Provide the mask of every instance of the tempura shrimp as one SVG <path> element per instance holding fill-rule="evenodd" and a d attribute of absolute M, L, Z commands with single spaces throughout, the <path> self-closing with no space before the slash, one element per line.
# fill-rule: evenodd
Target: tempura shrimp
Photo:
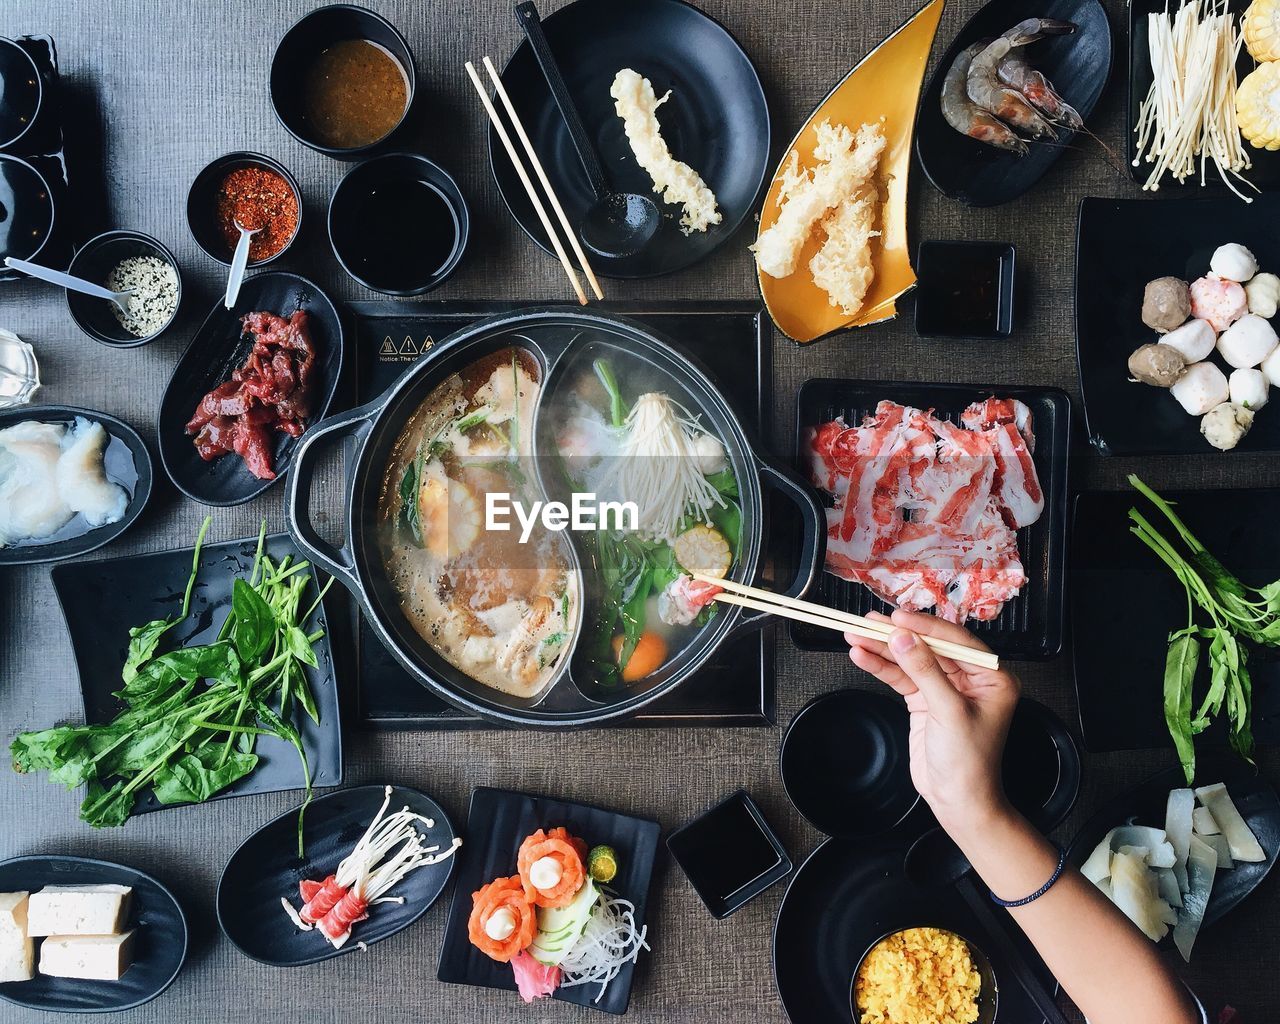
<path fill-rule="evenodd" d="M 970 100 L 966 92 L 966 81 L 971 61 L 986 46 L 985 42 L 978 42 L 969 47 L 958 56 L 945 76 L 941 96 L 941 109 L 946 122 L 960 133 L 987 144 L 1021 155 L 1028 151 L 1027 145 L 1005 124 Z"/>
<path fill-rule="evenodd" d="M 969 99 L 1001 120 L 1036 138 L 1056 138 L 1056 131 L 1020 92 L 1002 83 L 998 75 L 999 65 L 1012 50 L 1029 44 L 1047 35 L 1074 32 L 1073 23 L 1040 18 L 1029 18 L 1019 23 L 983 48 L 972 60 L 967 74 L 966 89 Z"/>

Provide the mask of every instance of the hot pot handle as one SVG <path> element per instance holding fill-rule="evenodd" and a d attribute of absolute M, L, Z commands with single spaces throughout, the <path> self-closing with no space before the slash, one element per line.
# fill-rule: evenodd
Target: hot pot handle
<path fill-rule="evenodd" d="M 826 540 L 826 513 L 811 488 L 790 468 L 756 455 L 758 471 L 763 485 L 778 490 L 796 506 L 802 518 L 801 546 L 794 579 L 783 593 L 788 597 L 799 598 L 808 590 L 820 572 L 825 558 Z M 763 626 L 773 616 L 767 612 L 744 613 L 734 627 L 731 635 L 737 635 Z"/>
<path fill-rule="evenodd" d="M 371 428 L 375 408 L 364 406 L 323 421 L 305 431 L 290 468 L 287 511 L 288 527 L 295 542 L 310 560 L 338 579 L 357 598 L 361 597 L 362 588 L 355 571 L 353 554 L 348 547 L 336 548 L 321 537 L 311 522 L 310 503 L 313 482 L 327 439 L 344 440 L 349 437 L 362 440 Z"/>

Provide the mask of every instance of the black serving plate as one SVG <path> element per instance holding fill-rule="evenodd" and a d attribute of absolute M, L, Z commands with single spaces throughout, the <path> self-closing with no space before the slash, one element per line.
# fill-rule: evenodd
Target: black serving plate
<path fill-rule="evenodd" d="M 789 801 L 814 827 L 828 835 L 850 839 L 886 833 L 906 819 L 920 799 L 910 777 L 908 744 L 910 719 L 901 699 L 866 690 L 840 689 L 815 697 L 794 717 L 783 738 L 780 755 L 780 773 Z"/>
<path fill-rule="evenodd" d="M 679 230 L 680 209 L 654 196 L 663 220 L 657 234 L 641 252 L 620 259 L 591 255 L 592 268 L 603 278 L 642 278 L 675 272 L 701 260 L 730 239 L 749 216 L 768 172 L 771 135 L 769 111 L 756 70 L 742 47 L 723 25 L 684 0 L 576 0 L 545 18 L 542 25 L 588 135 L 596 147 L 605 175 L 616 189 L 651 195 L 653 182 L 635 160 L 609 90 L 617 71 L 628 66 L 650 80 L 659 99 L 669 89 L 672 97 L 658 109 L 662 133 L 674 157 L 696 170 L 715 194 L 722 222 L 686 236 Z M 530 45 L 523 41 L 502 71 L 501 78 L 571 224 L 578 228 L 595 197 Z M 501 142 L 491 126 L 489 134 L 490 163 L 496 183 L 511 214 L 530 238 L 548 253 L 554 251 Z"/>
<path fill-rule="evenodd" d="M 188 943 L 188 925 L 182 908 L 170 890 L 152 876 L 126 866 L 98 860 L 72 856 L 38 855 L 13 858 L 0 864 L 0 891 L 38 890 L 47 885 L 119 884 L 133 887 L 133 900 L 129 927 L 136 929 L 134 962 L 118 981 L 80 980 L 38 975 L 30 981 L 0 983 L 0 999 L 31 1009 L 69 1013 L 91 1013 L 121 1011 L 149 1002 L 168 988 L 185 962 Z"/>
<path fill-rule="evenodd" d="M 952 930 L 988 957 L 999 993 L 995 1024 L 1032 1024 L 1044 1020 L 1019 982 L 1007 949 L 1015 949 L 1051 992 L 1055 982 L 1028 942 L 1005 915 L 977 915 L 956 886 L 916 884 L 905 871 L 905 847 L 899 842 L 827 839 L 810 855 L 791 880 L 778 914 L 773 937 L 774 975 L 784 1008 L 793 1022 L 847 1022 L 850 1018 L 850 995 L 855 969 L 866 952 L 885 935 L 905 928 L 926 926 Z M 1006 928 L 1006 942 L 1000 942 L 990 928 Z"/>
<path fill-rule="evenodd" d="M 932 384 L 818 378 L 804 382 L 797 401 L 797 466 L 808 480 L 808 464 L 803 450 L 805 429 L 841 416 L 850 427 L 859 424 L 883 399 L 934 411 L 937 416 L 957 421 L 966 405 L 993 395 L 1021 400 L 1032 410 L 1036 446 L 1033 457 L 1046 505 L 1038 522 L 1018 531 L 1018 547 L 1028 580 L 1019 596 L 1005 604 L 998 618 L 987 622 L 970 621 L 966 625 L 1001 657 L 1022 660 L 1042 660 L 1058 655 L 1063 643 L 1065 597 L 1064 586 L 1067 516 L 1067 461 L 1070 432 L 1070 402 L 1065 392 L 1054 388 Z M 806 599 L 843 611 L 864 615 L 873 610 L 889 613 L 890 607 L 864 587 L 824 572 Z M 792 642 L 808 650 L 845 651 L 847 646 L 838 632 L 793 621 L 789 623 Z"/>
<path fill-rule="evenodd" d="M 161 401 L 157 427 L 161 459 L 172 482 L 183 494 L 205 505 L 228 506 L 246 503 L 286 477 L 298 440 L 278 431 L 275 436 L 275 480 L 259 480 L 248 471 L 242 459 L 232 453 L 205 463 L 184 428 L 205 394 L 226 380 L 242 364 L 251 346 L 241 335 L 241 318 L 249 312 L 268 311 L 285 317 L 300 308 L 309 312 L 311 336 L 316 352 L 316 395 L 308 426 L 318 423 L 328 412 L 338 386 L 344 355 L 344 329 L 341 316 L 333 302 L 316 284 L 297 274 L 268 270 L 245 279 L 234 309 L 228 311 L 220 298 L 177 363 Z"/>
<path fill-rule="evenodd" d="M 111 721 L 122 705 L 112 694 L 121 687 L 120 669 L 125 660 L 131 627 L 179 613 L 191 569 L 192 547 L 183 549 L 104 560 L 72 563 L 55 567 L 50 575 L 66 622 L 80 677 L 87 723 Z M 325 631 L 314 647 L 319 667 L 307 671 L 320 719 L 318 725 L 299 709 L 293 712 L 308 759 L 314 787 L 336 786 L 342 781 L 343 767 L 339 703 L 328 626 L 323 606 L 318 606 L 303 625 L 305 632 Z M 233 577 L 249 575 L 257 544 L 257 537 L 203 546 L 190 616 L 167 634 L 160 649 L 213 642 L 230 607 Z M 305 782 L 297 752 L 285 740 L 259 735 L 255 748 L 260 760 L 254 772 L 211 799 L 304 788 Z M 299 554 L 286 534 L 266 537 L 265 552 L 278 562 L 288 555 L 298 560 Z M 134 814 L 165 809 L 149 792 L 135 805 Z M 307 593 L 314 594 L 314 574 Z"/>
<path fill-rule="evenodd" d="M 1082 493 L 1075 499 L 1070 576 L 1073 666 L 1082 737 L 1090 752 L 1166 747 L 1173 749 L 1163 715 L 1163 682 L 1169 634 L 1187 624 L 1186 592 L 1166 565 L 1129 531 L 1128 508 L 1137 507 L 1165 536 L 1176 536 L 1168 522 L 1137 490 Z M 1169 492 L 1164 495 L 1194 534 L 1230 570 L 1239 574 L 1246 584 L 1262 586 L 1280 576 L 1280 547 L 1266 539 L 1261 525 L 1280 521 L 1280 489 Z M 1280 743 L 1280 661 L 1267 649 L 1251 649 L 1248 669 L 1253 681 L 1253 734 L 1261 745 Z M 1225 724 L 1217 723 L 1195 740 L 1199 749 L 1226 747 Z M 1206 657 L 1194 684 L 1196 701 L 1206 690 L 1209 674 Z M 1098 595 L 1121 595 L 1126 614 L 1117 616 L 1115 603 Z"/>
<path fill-rule="evenodd" d="M 939 61 L 921 100 L 916 129 L 916 151 L 926 177 L 944 195 L 975 207 L 993 206 L 1015 199 L 1033 186 L 1067 149 L 1086 144 L 1073 132 L 1060 129 L 1057 141 L 1029 141 L 1030 151 L 1021 157 L 959 134 L 943 117 L 940 104 L 944 77 L 960 52 L 981 39 L 994 38 L 1028 17 L 1039 17 L 1070 21 L 1078 26 L 1071 35 L 1047 37 L 1025 47 L 1025 56 L 1035 68 L 1043 73 L 1086 122 L 1106 87 L 1112 64 L 1112 34 L 1103 5 L 1096 0 L 991 0 L 966 23 Z"/>
<path fill-rule="evenodd" d="M 1272 868 L 1280 851 L 1280 800 L 1272 784 L 1243 762 L 1222 760 L 1197 772 L 1197 786 L 1225 783 L 1232 800 L 1264 850 L 1267 860 L 1261 863 L 1237 862 L 1232 869 L 1217 871 L 1204 918 L 1203 927 L 1212 926 L 1251 894 L 1264 880 Z M 1089 820 L 1073 838 L 1068 853 L 1070 862 L 1081 866 L 1109 830 L 1128 821 L 1163 828 L 1166 818 L 1166 804 L 1170 790 L 1187 786 L 1180 766 L 1162 772 L 1111 801 Z"/>
<path fill-rule="evenodd" d="M 473 906 L 472 894 L 495 878 L 515 874 L 517 852 L 524 839 L 536 830 L 562 826 L 591 846 L 607 843 L 618 853 L 618 873 L 608 888 L 635 905 L 634 919 L 638 928 L 645 925 L 648 894 L 660 831 L 657 822 L 572 802 L 479 786 L 473 793 L 463 846 L 458 855 L 462 858 L 442 946 L 437 975 L 443 981 L 511 991 L 512 1016 L 518 1015 L 517 988 L 510 965 L 495 962 L 469 943 L 467 923 Z M 598 1001 L 599 985 L 586 985 L 557 989 L 551 998 L 618 1014 L 627 1012 L 635 964 L 626 964 Z"/>
<path fill-rule="evenodd" d="M 667 847 L 714 918 L 723 920 L 792 872 L 793 864 L 784 847 L 746 790 L 739 789 L 727 798 L 670 834 L 667 839 Z"/>
<path fill-rule="evenodd" d="M 1149 176 L 1151 165 L 1145 161 L 1135 167 L 1138 155 L 1135 129 L 1138 123 L 1140 107 L 1150 88 L 1153 78 L 1149 52 L 1148 15 L 1166 11 L 1166 0 L 1130 0 L 1127 4 L 1129 22 L 1128 45 L 1128 92 L 1126 112 L 1126 165 L 1133 180 L 1143 185 Z M 1252 168 L 1242 173 L 1248 181 L 1264 188 L 1280 180 L 1280 153 L 1255 148 L 1247 143 L 1242 143 L 1252 162 Z M 1257 66 L 1247 50 L 1241 46 L 1237 64 L 1237 77 L 1239 82 Z M 1250 0 L 1227 0 L 1226 9 L 1232 19 L 1240 19 L 1250 5 Z M 1203 181 L 1212 187 L 1225 184 L 1211 161 L 1203 174 Z M 1179 183 L 1167 173 L 1159 181 L 1160 188 L 1179 189 Z M 1186 180 L 1186 187 L 1201 187 L 1201 177 L 1198 173 Z M 1234 182 L 1245 195 L 1256 195 L 1252 189 Z M 1171 18 L 1178 9 L 1176 5 L 1167 5 Z M 1239 202 L 1226 194 L 1224 198 Z"/>
<path fill-rule="evenodd" d="M 350 940 L 337 950 L 318 930 L 300 931 L 279 903 L 284 896 L 296 909 L 300 909 L 299 882 L 305 880 L 324 881 L 351 852 L 381 807 L 385 792 L 383 785 L 369 785 L 328 794 L 307 805 L 304 817 L 305 858 L 298 857 L 298 808 L 280 815 L 250 835 L 233 853 L 219 880 L 216 904 L 218 921 L 225 935 L 246 956 L 273 967 L 296 967 L 325 961 L 391 937 L 416 922 L 437 901 L 454 869 L 457 855 L 413 871 L 386 894 L 405 897 L 404 903 L 382 903 L 369 909 L 369 919 L 354 926 Z M 405 807 L 434 821 L 434 828 L 419 828 L 442 853 L 450 848 L 456 833 L 446 813 L 436 801 L 412 788 L 392 787 L 388 815 Z"/>
<path fill-rule="evenodd" d="M 1280 217 L 1280 195 L 1262 195 L 1247 205 L 1226 193 L 1215 199 L 1179 199 L 1176 209 L 1158 201 L 1090 198 L 1080 201 L 1075 276 L 1075 318 L 1077 358 L 1088 434 L 1093 447 L 1103 455 L 1166 454 L 1220 454 L 1200 435 L 1200 417 L 1188 415 L 1167 390 L 1129 381 L 1127 358 L 1139 346 L 1159 339 L 1140 319 L 1145 283 L 1168 274 L 1190 282 L 1208 273 L 1213 250 L 1227 242 L 1241 242 L 1256 255 L 1262 272 L 1280 269 L 1280 238 L 1271 227 Z M 1233 451 L 1239 454 L 1280 451 L 1280 415 L 1265 407 L 1257 413 L 1251 430 Z M 1209 358 L 1225 366 L 1216 353 Z"/>
<path fill-rule="evenodd" d="M 82 555 L 106 545 L 127 530 L 140 516 L 150 496 L 153 476 L 151 455 L 140 435 L 124 421 L 97 411 L 68 406 L 26 405 L 0 411 L 0 430 L 27 421 L 70 423 L 77 416 L 100 423 L 111 437 L 104 451 L 104 465 L 108 479 L 123 486 L 130 496 L 124 515 L 118 522 L 94 529 L 88 528 L 83 516 L 78 513 L 51 537 L 0 548 L 0 566 L 58 561 Z"/>

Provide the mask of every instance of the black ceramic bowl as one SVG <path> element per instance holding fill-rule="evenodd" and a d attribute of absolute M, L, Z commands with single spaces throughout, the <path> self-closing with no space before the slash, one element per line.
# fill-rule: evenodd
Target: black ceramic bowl
<path fill-rule="evenodd" d="M 43 81 L 34 60 L 18 43 L 6 38 L 0 38 L 0 97 L 4 98 L 0 106 L 0 151 L 17 145 L 36 122 L 44 101 Z"/>
<path fill-rule="evenodd" d="M 118 230 L 98 235 L 83 245 L 73 259 L 68 270 L 70 274 L 98 284 L 104 284 L 109 273 L 120 261 L 130 257 L 149 256 L 157 257 L 171 266 L 177 276 L 178 292 L 174 312 L 162 327 L 150 335 L 139 337 L 126 330 L 117 318 L 110 301 L 70 290 L 65 293 L 70 315 L 80 329 L 96 341 L 109 347 L 120 348 L 138 347 L 154 340 L 174 323 L 181 303 L 182 291 L 181 275 L 177 262 L 171 252 L 156 239 L 138 232 Z"/>
<path fill-rule="evenodd" d="M 275 113 L 286 130 L 306 146 L 339 159 L 356 159 L 368 153 L 394 135 L 404 123 L 413 104 L 416 88 L 416 72 L 413 56 L 404 37 L 388 20 L 369 10 L 352 4 L 336 4 L 320 8 L 303 17 L 290 28 L 276 49 L 270 72 L 270 94 Z M 306 116 L 302 88 L 308 65 L 331 44 L 350 39 L 363 39 L 381 46 L 399 63 L 408 80 L 405 110 L 395 127 L 383 137 L 364 146 L 348 148 L 333 147 L 318 141 Z"/>
<path fill-rule="evenodd" d="M 469 237 L 469 214 L 466 201 L 454 179 L 441 167 L 424 157 L 413 153 L 394 153 L 372 158 L 354 167 L 339 183 L 332 196 L 328 214 L 328 230 L 334 254 L 345 271 L 360 285 L 385 294 L 400 296 L 420 295 L 437 287 L 453 274 L 461 260 Z M 398 218 L 391 222 L 372 213 L 379 190 L 414 188 L 428 189 L 428 199 L 439 199 L 441 216 L 417 223 L 401 205 Z M 409 245 L 432 234 L 431 244 L 442 254 L 439 263 L 416 274 L 405 273 L 402 266 L 390 268 L 378 264 L 390 252 Z"/>
<path fill-rule="evenodd" d="M 782 741 L 780 767 L 783 784 L 791 803 L 817 829 L 835 838 L 862 838 L 886 832 L 905 820 L 920 799 L 910 779 L 908 743 L 909 717 L 901 700 L 862 690 L 842 689 L 815 698 L 794 717 Z"/>
<path fill-rule="evenodd" d="M 218 226 L 216 214 L 216 198 L 219 186 L 225 177 L 233 171 L 249 167 L 270 170 L 280 174 L 290 186 L 297 201 L 298 219 L 293 235 L 277 253 L 265 259 L 248 262 L 248 268 L 262 267 L 283 255 L 294 243 L 301 228 L 303 212 L 302 196 L 297 180 L 290 171 L 277 161 L 267 156 L 245 151 L 238 151 L 223 155 L 210 163 L 197 175 L 189 191 L 187 202 L 187 220 L 192 236 L 203 251 L 218 263 L 229 266 L 235 249 L 228 246 Z"/>
<path fill-rule="evenodd" d="M 39 262 L 39 256 L 53 233 L 56 215 L 54 199 L 49 183 L 40 171 L 25 161 L 10 155 L 0 154 L 0 266 L 6 256 Z"/>
<path fill-rule="evenodd" d="M 1012 334 L 1014 315 L 1015 247 L 1006 242 L 927 240 L 920 243 L 916 267 L 918 276 L 915 303 L 915 330 L 922 337 L 1005 338 Z"/>
<path fill-rule="evenodd" d="M 952 932 L 968 947 L 973 965 L 979 973 L 981 984 L 978 1000 L 978 1015 L 975 1024 L 994 1024 L 997 1012 L 999 988 L 991 961 L 981 949 L 969 940 Z M 895 929 L 875 941 L 860 957 L 849 986 L 850 1009 L 853 1021 L 860 1021 L 862 1017 L 856 994 L 856 982 L 869 955 L 886 939 L 907 929 Z M 937 927 L 927 924 L 912 927 Z"/>

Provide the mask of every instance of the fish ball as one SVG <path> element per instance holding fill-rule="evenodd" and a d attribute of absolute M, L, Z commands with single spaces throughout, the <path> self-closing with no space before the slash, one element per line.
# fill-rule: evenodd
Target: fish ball
<path fill-rule="evenodd" d="M 1218 405 L 1229 401 L 1229 386 L 1226 376 L 1215 363 L 1201 362 L 1188 367 L 1182 376 L 1169 390 L 1172 395 L 1191 416 L 1202 416 Z"/>
<path fill-rule="evenodd" d="M 1258 366 L 1276 347 L 1280 339 L 1267 320 L 1254 314 L 1246 314 L 1219 336 L 1217 346 L 1224 359 L 1233 367 L 1242 368 Z"/>
<path fill-rule="evenodd" d="M 1247 297 L 1243 287 L 1238 283 L 1221 279 L 1212 275 L 1206 275 L 1190 284 L 1191 310 L 1193 316 L 1208 321 L 1215 331 L 1221 332 L 1247 312 Z"/>
<path fill-rule="evenodd" d="M 1280 304 L 1280 277 L 1270 273 L 1261 273 L 1254 276 L 1245 286 L 1249 312 L 1267 318 L 1274 317 Z"/>
<path fill-rule="evenodd" d="M 1254 415 L 1249 409 L 1231 402 L 1224 402 L 1214 408 L 1204 416 L 1201 425 L 1201 433 L 1210 444 L 1222 451 L 1232 450 L 1241 441 L 1252 426 Z"/>
<path fill-rule="evenodd" d="M 1231 402 L 1254 411 L 1267 404 L 1270 383 L 1262 370 L 1251 368 L 1241 368 L 1233 371 L 1229 378 L 1229 395 Z"/>
<path fill-rule="evenodd" d="M 1165 345 L 1153 343 L 1144 345 L 1133 352 L 1128 361 L 1128 369 L 1133 378 L 1143 383 L 1162 388 L 1171 387 L 1182 375 L 1187 364 L 1182 355 L 1176 350 Z"/>
<path fill-rule="evenodd" d="M 1218 337 L 1209 322 L 1201 319 L 1192 319 L 1178 328 L 1161 337 L 1160 344 L 1176 349 L 1188 364 L 1199 362 L 1207 358 L 1213 351 Z"/>
<path fill-rule="evenodd" d="M 1161 333 L 1167 332 L 1181 325 L 1190 316 L 1191 302 L 1188 283 L 1176 277 L 1163 277 L 1151 281 L 1145 286 L 1141 317 L 1146 325 Z"/>
<path fill-rule="evenodd" d="M 1280 347 L 1277 347 L 1262 363 L 1260 368 L 1263 373 L 1271 384 L 1280 386 Z"/>
<path fill-rule="evenodd" d="M 1210 261 L 1211 272 L 1221 278 L 1238 282 L 1247 282 L 1258 272 L 1258 263 L 1253 253 L 1243 245 L 1238 243 L 1228 243 L 1219 247 L 1214 253 Z"/>

